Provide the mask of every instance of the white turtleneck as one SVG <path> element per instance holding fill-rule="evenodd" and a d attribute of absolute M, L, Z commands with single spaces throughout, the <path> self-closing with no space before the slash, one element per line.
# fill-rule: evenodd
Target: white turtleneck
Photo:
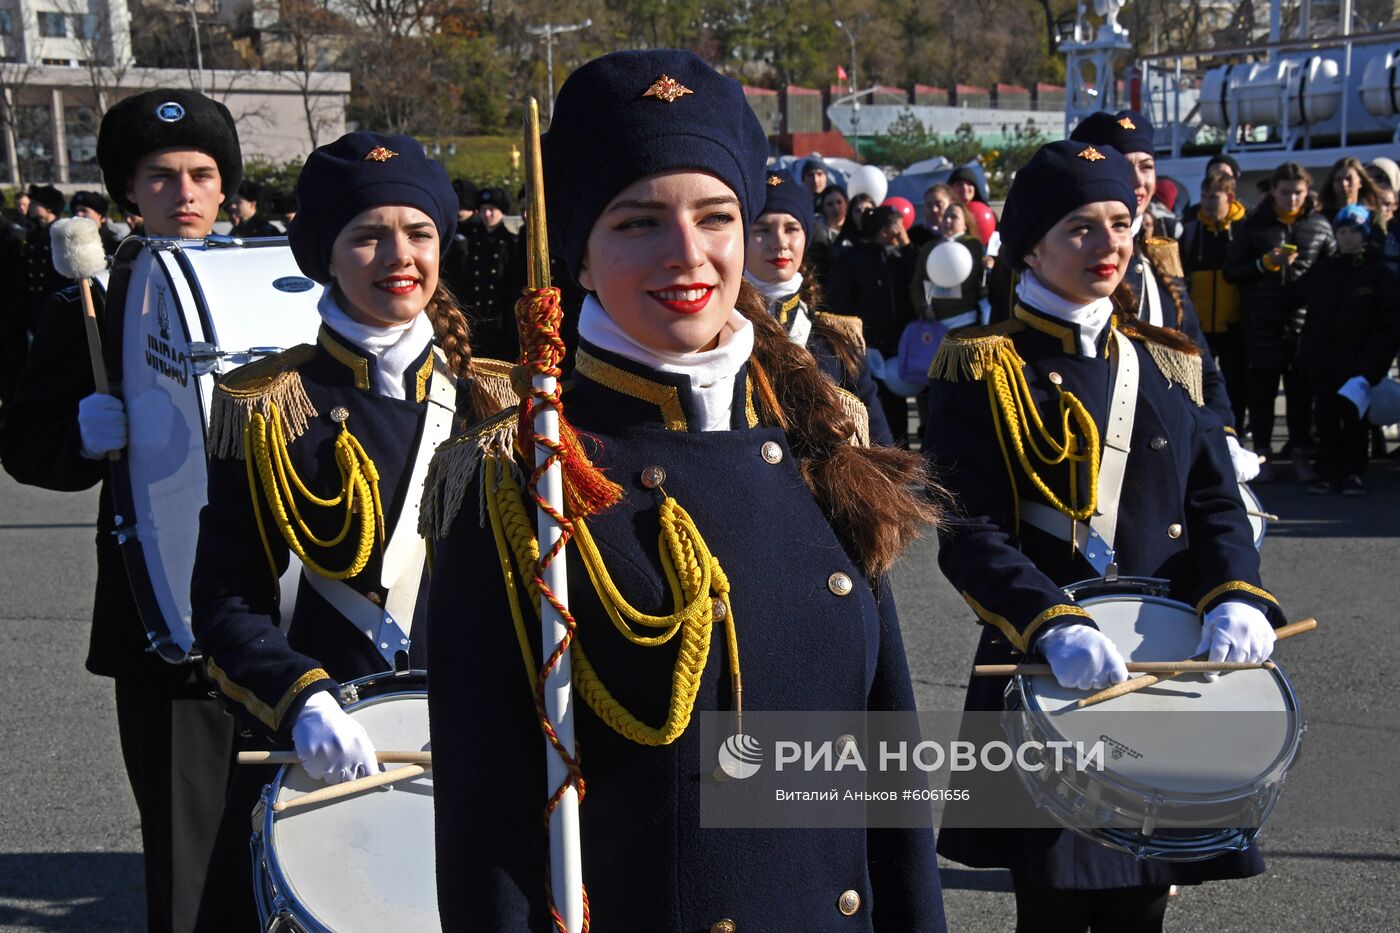
<path fill-rule="evenodd" d="M 758 278 L 746 271 L 744 275 L 746 280 L 770 302 L 775 300 L 781 301 L 790 297 L 800 291 L 804 280 L 800 272 L 796 273 L 786 282 L 769 283 Z"/>
<path fill-rule="evenodd" d="M 366 325 L 353 319 L 336 303 L 332 286 L 326 286 L 318 303 L 318 310 L 325 324 L 339 335 L 375 358 L 375 390 L 380 394 L 398 399 L 407 399 L 405 372 L 417 360 L 434 337 L 433 329 L 426 313 L 421 312 L 410 321 L 402 324 L 383 326 Z"/>
<path fill-rule="evenodd" d="M 699 410 L 699 430 L 714 431 L 730 429 L 736 375 L 753 352 L 754 333 L 751 324 L 736 310 L 731 310 L 729 318 L 719 335 L 719 343 L 714 349 L 687 353 L 660 351 L 643 346 L 620 328 L 592 294 L 585 296 L 579 319 L 579 336 L 601 349 L 615 353 L 660 372 L 683 374 L 689 378 L 692 395 Z"/>
<path fill-rule="evenodd" d="M 1077 325 L 1079 329 L 1079 349 L 1082 355 L 1092 357 L 1098 356 L 1097 346 L 1100 335 L 1108 324 L 1113 311 L 1112 300 L 1106 296 L 1085 305 L 1064 298 L 1053 292 L 1037 279 L 1033 271 L 1026 269 L 1017 285 L 1017 297 L 1029 307 L 1055 318 Z"/>

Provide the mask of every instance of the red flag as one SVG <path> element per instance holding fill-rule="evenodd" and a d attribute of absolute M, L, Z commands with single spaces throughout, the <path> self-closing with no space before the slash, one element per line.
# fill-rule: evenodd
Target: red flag
<path fill-rule="evenodd" d="M 843 67 L 838 64 L 836 68 L 836 74 L 839 81 L 846 81 L 849 79 L 847 73 Z"/>

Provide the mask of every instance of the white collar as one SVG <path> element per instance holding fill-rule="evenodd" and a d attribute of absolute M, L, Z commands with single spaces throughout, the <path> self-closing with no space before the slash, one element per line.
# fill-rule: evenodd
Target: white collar
<path fill-rule="evenodd" d="M 804 279 L 800 272 L 796 273 L 787 282 L 769 283 L 761 280 L 746 271 L 743 276 L 751 285 L 771 303 L 775 300 L 780 301 L 798 293 L 801 289 Z"/>
<path fill-rule="evenodd" d="M 1094 358 L 1098 355 L 1098 341 L 1113 312 L 1113 303 L 1107 296 L 1086 304 L 1080 304 L 1061 297 L 1042 284 L 1031 270 L 1026 270 L 1021 276 L 1016 289 L 1018 298 L 1029 307 L 1055 318 L 1074 324 L 1078 327 L 1079 349 L 1082 355 Z"/>
<path fill-rule="evenodd" d="M 755 333 L 749 321 L 735 309 L 731 309 L 729 318 L 719 336 L 719 345 L 713 349 L 688 353 L 660 351 L 645 347 L 621 329 L 593 294 L 584 297 L 579 320 L 579 337 L 596 346 L 660 372 L 683 374 L 689 378 L 692 396 L 700 414 L 699 429 L 705 431 L 730 430 L 735 378 L 752 353 Z"/>
<path fill-rule="evenodd" d="M 362 323 L 351 318 L 335 301 L 332 286 L 326 286 L 318 303 L 318 310 L 327 327 L 375 358 L 375 389 L 379 394 L 398 399 L 407 399 L 405 372 L 417 360 L 433 338 L 433 329 L 426 313 L 421 312 L 409 322 L 381 327 Z"/>

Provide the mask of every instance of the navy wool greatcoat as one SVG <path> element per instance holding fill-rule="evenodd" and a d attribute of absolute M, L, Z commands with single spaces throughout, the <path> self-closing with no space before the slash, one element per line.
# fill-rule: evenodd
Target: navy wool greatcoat
<path fill-rule="evenodd" d="M 975 663 L 1007 663 L 1023 659 L 1037 636 L 1061 624 L 1093 624 L 1061 588 L 1100 576 L 1067 542 L 1017 519 L 1016 500 L 1051 505 L 1019 467 L 1009 468 L 1001 453 L 987 386 L 966 375 L 930 379 L 930 423 L 924 446 L 959 511 L 940 538 L 940 567 L 984 625 Z M 1121 575 L 1170 580 L 1172 598 L 1204 611 L 1225 600 L 1245 600 L 1258 606 L 1276 627 L 1286 621 L 1273 597 L 1260 586 L 1259 563 L 1219 420 L 1164 375 L 1143 343 L 1136 342 L 1140 381 L 1117 525 L 1117 563 Z M 1062 829 L 947 829 L 940 834 L 940 854 L 973 867 L 1007 867 L 1038 884 L 1065 889 L 1102 889 L 1244 877 L 1264 870 L 1257 850 L 1190 863 L 1141 862 Z M 1078 328 L 1018 304 L 1011 320 L 985 329 L 954 331 L 940 354 L 954 353 L 974 339 L 1010 341 L 1024 366 L 1024 376 L 1048 429 L 1059 439 L 1058 387 L 1077 396 L 1104 435 L 1112 366 L 1103 352 L 1110 333 L 1101 334 L 1096 357 L 1080 355 Z M 1001 711 L 1007 678 L 978 677 L 970 680 L 966 710 Z M 1069 469 L 1041 467 L 1040 475 L 1059 498 L 1068 502 Z M 1025 797 L 1017 778 L 1006 771 L 1005 793 Z M 1088 488 L 1087 464 L 1077 464 L 1079 490 Z"/>
<path fill-rule="evenodd" d="M 746 710 L 911 710 L 913 699 L 895 608 L 887 585 L 863 576 L 804 484 L 783 431 L 759 425 L 746 366 L 737 377 L 731 430 L 700 433 L 686 377 L 657 373 L 583 342 L 577 354 L 574 387 L 564 396 L 566 414 L 587 440 L 592 457 L 625 491 L 622 501 L 586 522 L 618 591 L 640 612 L 665 615 L 674 609 L 658 553 L 660 489 L 647 488 L 640 477 L 649 466 L 665 469 L 664 491 L 688 512 L 730 581 Z M 931 830 L 781 830 L 700 828 L 701 777 L 714 771 L 714 760 L 702 760 L 696 720 L 671 745 L 650 748 L 623 737 L 578 700 L 576 731 L 587 792 L 580 808 L 583 870 L 595 928 L 690 933 L 729 919 L 739 930 L 926 931 L 945 929 Z M 429 705 L 433 739 L 439 906 L 445 930 L 543 931 L 550 928 L 546 905 L 545 748 L 490 526 L 478 521 L 481 470 L 466 487 L 460 512 L 435 544 L 430 607 Z M 622 638 L 608 618 L 574 546 L 569 548 L 570 607 L 578 622 L 578 640 L 604 685 L 642 721 L 655 726 L 665 720 L 678 638 L 661 647 L 639 647 Z M 732 709 L 725 635 L 716 623 L 695 706 L 696 712 Z M 527 607 L 524 624 L 539 659 L 538 624 Z M 828 581 L 839 572 L 856 584 L 839 596 Z"/>

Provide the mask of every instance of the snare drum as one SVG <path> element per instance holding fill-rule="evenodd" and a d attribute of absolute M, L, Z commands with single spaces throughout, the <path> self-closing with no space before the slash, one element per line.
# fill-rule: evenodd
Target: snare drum
<path fill-rule="evenodd" d="M 317 305 L 321 289 L 299 272 L 285 238 L 244 241 L 213 237 L 203 241 L 127 238 L 118 249 L 107 289 L 105 348 L 114 393 L 125 399 L 129 442 L 113 472 L 116 533 L 138 608 L 154 652 L 172 664 L 188 660 L 194 650 L 189 592 L 198 535 L 198 515 L 207 498 L 205 437 L 215 377 L 251 360 L 315 340 L 320 323 Z M 283 579 L 283 606 L 293 607 L 300 565 L 294 557 Z"/>
<path fill-rule="evenodd" d="M 1200 675 L 1185 675 L 1093 707 L 1075 708 L 1084 692 L 1059 686 L 1053 676 L 1015 676 L 1007 688 L 1003 725 L 1014 748 L 1025 742 L 1065 741 L 1089 748 L 1100 742 L 1105 747 L 1102 770 L 1075 768 L 1073 755 L 1057 770 L 1053 756 L 1042 756 L 1040 771 L 1015 769 L 1034 802 L 1068 828 L 1100 844 L 1143 858 L 1192 862 L 1248 847 L 1277 802 L 1286 773 L 1298 754 L 1303 730 L 1296 697 L 1281 668 L 1228 672 L 1211 683 Z M 1121 578 L 1115 585 L 1098 581 L 1067 588 L 1128 661 L 1185 659 L 1194 655 L 1202 630 L 1193 608 L 1166 598 L 1166 581 Z M 1165 715 L 1238 712 L 1237 716 Z"/>
<path fill-rule="evenodd" d="M 254 813 L 253 858 L 255 895 L 264 930 L 303 933 L 348 933 L 391 930 L 435 931 L 440 929 L 436 896 L 432 773 L 314 806 L 275 812 L 272 805 L 325 786 L 298 765 L 285 766 L 265 789 Z M 421 671 L 404 674 L 382 674 L 350 682 L 341 688 L 341 701 L 347 713 L 362 724 L 377 749 L 416 750 L 429 749 L 429 727 L 425 677 Z"/>
<path fill-rule="evenodd" d="M 1250 486 L 1242 482 L 1238 486 L 1240 497 L 1248 515 L 1256 549 L 1261 549 L 1268 527 L 1268 515 L 1259 499 Z"/>

